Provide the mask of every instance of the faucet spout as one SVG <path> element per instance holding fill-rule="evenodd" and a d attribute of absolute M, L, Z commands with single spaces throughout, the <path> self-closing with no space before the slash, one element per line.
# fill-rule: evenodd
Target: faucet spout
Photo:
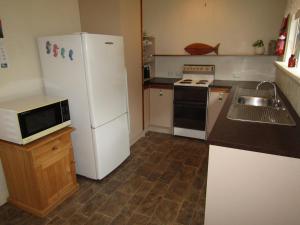
<path fill-rule="evenodd" d="M 260 87 L 266 84 L 271 84 L 273 88 L 274 92 L 274 99 L 275 105 L 277 108 L 279 101 L 277 95 L 277 88 L 275 83 L 270 81 L 262 81 L 259 83 L 258 84 L 256 88 L 257 92 L 260 88 Z"/>

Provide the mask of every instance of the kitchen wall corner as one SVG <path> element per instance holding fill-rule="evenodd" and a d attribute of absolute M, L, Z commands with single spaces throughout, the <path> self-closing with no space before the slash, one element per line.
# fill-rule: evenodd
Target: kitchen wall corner
<path fill-rule="evenodd" d="M 80 14 L 82 25 L 82 31 L 86 32 L 116 35 L 121 35 L 124 37 L 125 51 L 125 58 L 128 76 L 129 102 L 129 106 L 131 121 L 130 143 L 132 144 L 138 140 L 143 135 L 142 100 L 142 78 L 141 37 L 141 15 L 140 11 L 141 7 L 140 0 L 114 0 L 110 1 L 104 0 L 79 0 Z"/>

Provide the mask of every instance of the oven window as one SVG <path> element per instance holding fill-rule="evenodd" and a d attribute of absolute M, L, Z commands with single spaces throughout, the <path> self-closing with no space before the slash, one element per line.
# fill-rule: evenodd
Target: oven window
<path fill-rule="evenodd" d="M 206 116 L 206 105 L 198 104 L 176 104 L 175 102 L 174 107 L 174 126 L 177 127 L 189 129 L 200 130 L 205 130 Z"/>
<path fill-rule="evenodd" d="M 19 114 L 19 121 L 21 129 L 22 137 L 25 138 L 52 127 L 62 123 L 62 118 L 61 114 L 60 103 L 56 103 L 51 105 L 43 107 L 33 110 L 29 111 Z"/>

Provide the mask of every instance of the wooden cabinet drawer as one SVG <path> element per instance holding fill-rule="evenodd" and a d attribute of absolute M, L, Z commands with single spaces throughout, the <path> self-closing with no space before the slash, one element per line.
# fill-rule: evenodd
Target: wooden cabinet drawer
<path fill-rule="evenodd" d="M 61 136 L 61 137 L 49 142 L 45 144 L 39 148 L 34 149 L 32 153 L 34 161 L 34 163 L 39 165 L 42 164 L 46 164 L 44 163 L 55 161 L 55 159 L 58 159 L 62 157 L 66 154 L 68 154 L 72 147 L 70 137 L 66 136 Z"/>

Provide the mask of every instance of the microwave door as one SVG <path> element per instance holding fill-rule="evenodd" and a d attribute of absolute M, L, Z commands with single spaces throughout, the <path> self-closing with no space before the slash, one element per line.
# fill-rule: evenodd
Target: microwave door
<path fill-rule="evenodd" d="M 22 137 L 23 139 L 31 136 L 42 131 L 44 131 L 50 128 L 62 123 L 63 120 L 61 110 L 60 103 L 57 103 L 46 106 L 18 114 L 18 116 Z"/>

